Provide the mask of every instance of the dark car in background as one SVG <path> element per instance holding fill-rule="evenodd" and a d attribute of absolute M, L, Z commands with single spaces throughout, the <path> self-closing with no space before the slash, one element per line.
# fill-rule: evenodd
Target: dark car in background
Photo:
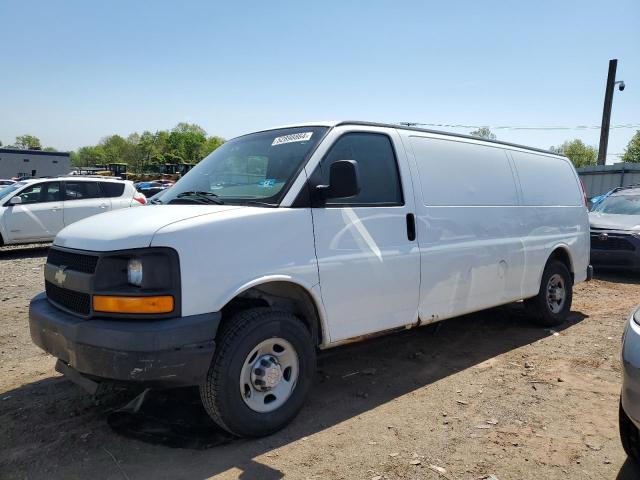
<path fill-rule="evenodd" d="M 596 268 L 640 270 L 640 186 L 618 188 L 599 202 L 589 214 L 591 237 L 591 263 Z"/>
<path fill-rule="evenodd" d="M 166 181 L 160 180 L 162 181 L 158 181 L 140 182 L 135 184 L 136 190 L 141 193 L 147 198 L 153 197 L 155 195 L 169 188 L 173 185 L 173 182 Z"/>

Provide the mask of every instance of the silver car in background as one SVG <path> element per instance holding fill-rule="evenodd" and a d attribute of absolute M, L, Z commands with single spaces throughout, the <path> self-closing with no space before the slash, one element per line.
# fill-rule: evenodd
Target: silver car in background
<path fill-rule="evenodd" d="M 627 455 L 637 463 L 640 463 L 640 345 L 640 306 L 631 315 L 625 327 L 623 338 L 622 354 L 623 372 L 623 384 L 621 394 L 619 413 L 619 425 L 622 444 Z"/>

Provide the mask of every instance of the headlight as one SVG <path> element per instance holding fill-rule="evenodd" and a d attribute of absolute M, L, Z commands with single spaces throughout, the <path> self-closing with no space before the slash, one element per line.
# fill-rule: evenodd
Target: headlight
<path fill-rule="evenodd" d="M 179 256 L 175 250 L 167 247 L 148 247 L 104 253 L 100 256 L 93 279 L 92 293 L 93 299 L 93 311 L 100 315 L 104 314 L 133 315 L 153 315 L 157 318 L 179 316 L 181 311 L 181 289 Z"/>
<path fill-rule="evenodd" d="M 142 261 L 137 258 L 132 258 L 128 260 L 127 271 L 127 278 L 129 283 L 136 286 L 140 287 L 142 285 L 143 275 L 143 270 Z"/>

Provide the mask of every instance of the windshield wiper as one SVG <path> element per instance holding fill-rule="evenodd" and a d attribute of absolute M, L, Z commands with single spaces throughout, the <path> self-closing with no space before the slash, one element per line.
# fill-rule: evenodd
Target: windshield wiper
<path fill-rule="evenodd" d="M 184 199 L 188 198 L 192 200 L 197 203 L 208 203 L 221 205 L 225 203 L 217 197 L 219 196 L 214 193 L 202 191 L 188 191 L 186 192 L 182 192 L 175 197 L 177 198 Z"/>
<path fill-rule="evenodd" d="M 267 207 L 274 208 L 278 207 L 278 204 L 271 203 L 254 200 L 250 200 L 243 203 L 245 205 L 265 206 Z"/>

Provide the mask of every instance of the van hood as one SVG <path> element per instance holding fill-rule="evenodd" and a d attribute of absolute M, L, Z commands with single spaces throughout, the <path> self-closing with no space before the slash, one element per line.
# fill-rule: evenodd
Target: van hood
<path fill-rule="evenodd" d="M 640 215 L 632 215 L 610 214 L 595 212 L 590 212 L 589 214 L 590 226 L 593 228 L 619 230 L 640 231 Z"/>
<path fill-rule="evenodd" d="M 142 207 L 127 208 L 96 215 L 69 225 L 59 232 L 54 241 L 54 245 L 69 248 L 94 251 L 108 251 L 137 248 L 142 248 L 150 246 L 154 234 L 160 229 L 174 223 L 201 216 L 214 215 L 227 211 L 242 208 L 241 206 L 207 205 L 150 205 Z"/>

